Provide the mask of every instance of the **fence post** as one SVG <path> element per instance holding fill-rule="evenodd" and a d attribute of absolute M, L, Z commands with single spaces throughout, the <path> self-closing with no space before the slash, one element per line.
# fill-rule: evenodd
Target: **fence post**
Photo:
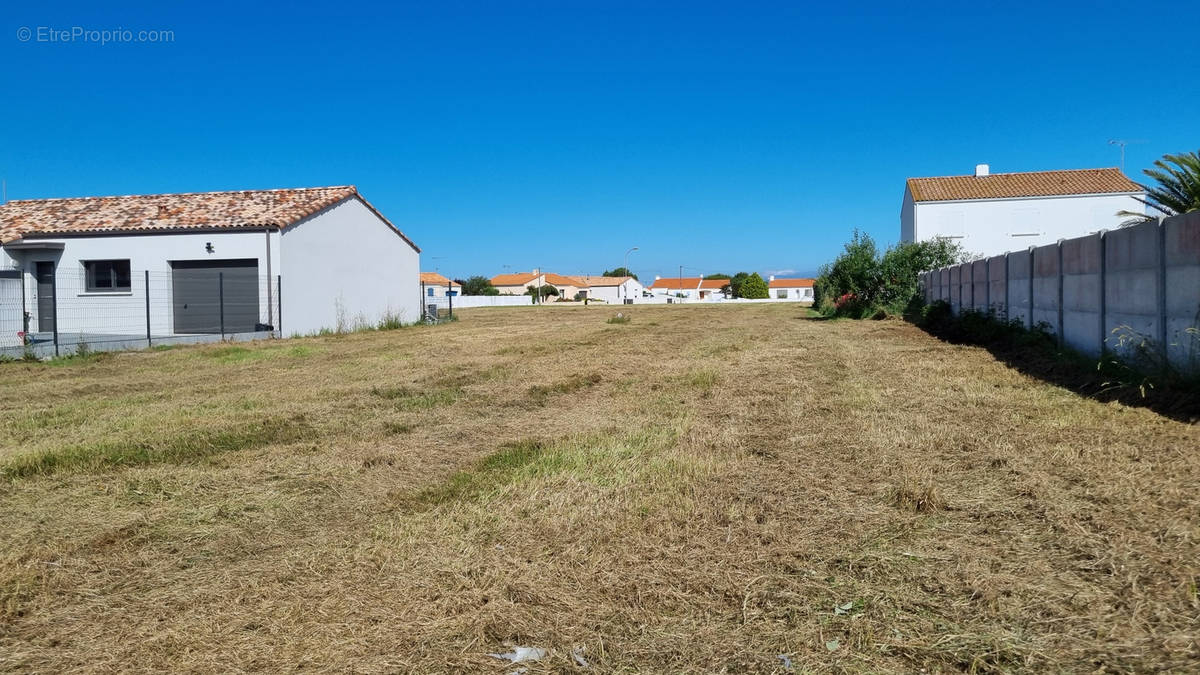
<path fill-rule="evenodd" d="M 25 268 L 20 269 L 21 295 L 22 329 L 22 340 L 23 346 L 30 344 L 29 332 L 30 324 L 30 317 L 27 305 L 27 293 L 25 277 Z"/>
<path fill-rule="evenodd" d="M 1166 229 L 1163 221 L 1159 220 L 1156 225 L 1157 230 L 1158 256 L 1157 294 L 1158 324 L 1158 332 L 1159 344 L 1165 356 L 1167 352 L 1168 340 L 1168 329 L 1166 295 L 1167 284 L 1166 277 Z"/>
<path fill-rule="evenodd" d="M 1034 289 L 1035 267 L 1035 247 L 1031 246 L 1028 249 L 1028 273 L 1027 277 L 1028 285 L 1028 327 L 1031 331 L 1034 326 Z"/>
<path fill-rule="evenodd" d="M 1107 328 L 1107 278 L 1107 254 L 1106 231 L 1102 229 L 1099 233 L 1100 250 L 1099 271 L 1099 320 L 1100 354 L 1102 358 L 1108 354 L 1106 334 Z"/>
<path fill-rule="evenodd" d="M 148 347 L 152 346 L 151 328 L 150 297 L 149 270 L 145 270 L 144 273 L 145 285 L 144 283 L 145 299 L 146 331 L 146 336 Z"/>
<path fill-rule="evenodd" d="M 281 275 L 277 275 L 276 286 L 276 300 L 277 306 L 276 319 L 279 323 L 276 327 L 276 333 L 278 337 L 283 337 L 282 332 L 282 296 Z"/>
<path fill-rule="evenodd" d="M 990 276 L 990 257 L 984 259 L 985 271 L 985 312 L 989 317 L 992 313 L 991 297 Z"/>
<path fill-rule="evenodd" d="M 1057 336 L 1060 347 L 1065 344 L 1064 329 L 1064 311 L 1063 307 L 1064 297 L 1064 279 L 1065 277 L 1063 265 L 1063 240 L 1059 239 L 1056 246 L 1057 254 L 1058 279 L 1057 292 Z"/>
<path fill-rule="evenodd" d="M 223 283 L 223 272 L 219 272 L 218 275 L 219 297 L 220 332 L 222 341 L 225 336 L 224 306 Z"/>
<path fill-rule="evenodd" d="M 59 318 L 57 310 L 57 297 L 58 293 L 57 282 L 57 266 L 51 271 L 52 277 L 52 282 L 51 286 L 52 292 L 53 338 L 56 357 L 60 355 L 59 336 Z"/>
<path fill-rule="evenodd" d="M 448 311 L 449 316 L 452 320 L 453 316 L 453 299 L 451 282 L 448 282 L 447 287 Z"/>
<path fill-rule="evenodd" d="M 1011 309 L 1010 290 L 1011 278 L 1009 252 L 1005 252 L 1004 257 L 1005 275 L 1004 296 L 1004 308 L 1005 306 L 1004 318 L 1006 322 L 1010 320 L 1011 316 Z"/>

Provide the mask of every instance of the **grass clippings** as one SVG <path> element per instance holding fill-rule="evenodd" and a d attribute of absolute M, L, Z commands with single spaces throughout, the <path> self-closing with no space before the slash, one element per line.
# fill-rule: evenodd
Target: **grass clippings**
<path fill-rule="evenodd" d="M 807 672 L 1186 672 L 1196 670 L 1200 566 L 1198 427 L 1148 409 L 1087 397 L 1008 366 L 982 348 L 946 343 L 906 323 L 807 319 L 785 304 L 644 307 L 634 330 L 612 330 L 597 309 L 578 305 L 464 310 L 458 323 L 300 339 L 116 354 L 68 368 L 42 363 L 0 364 L 0 533 L 0 670 L 508 672 L 490 653 L 509 653 L 515 645 L 545 648 L 544 659 L 519 664 L 531 673 L 581 671 L 578 654 L 597 672 Z"/>

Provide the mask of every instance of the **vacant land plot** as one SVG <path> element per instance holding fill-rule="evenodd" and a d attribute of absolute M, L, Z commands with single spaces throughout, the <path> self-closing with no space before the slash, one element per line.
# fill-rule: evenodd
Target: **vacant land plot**
<path fill-rule="evenodd" d="M 0 669 L 512 671 L 487 654 L 520 644 L 550 650 L 530 671 L 648 671 L 743 672 L 899 670 L 1184 671 L 1200 668 L 1200 430 L 1141 409 L 1094 401 L 1022 375 L 977 349 L 944 344 L 902 322 L 818 322 L 796 306 L 634 307 L 630 323 L 608 323 L 611 307 L 477 309 L 455 324 L 346 336 L 130 353 L 58 364 L 0 364 Z"/>

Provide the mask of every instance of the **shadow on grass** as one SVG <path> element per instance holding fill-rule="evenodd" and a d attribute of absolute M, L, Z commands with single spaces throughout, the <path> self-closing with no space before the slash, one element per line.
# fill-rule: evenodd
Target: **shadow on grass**
<path fill-rule="evenodd" d="M 979 312 L 967 312 L 957 317 L 951 316 L 948 307 L 933 305 L 921 311 L 910 311 L 904 318 L 931 335 L 947 343 L 982 347 L 1007 366 L 1027 375 L 1101 402 L 1118 402 L 1128 406 L 1145 408 L 1172 419 L 1187 423 L 1200 422 L 1200 382 L 1172 372 L 1151 373 L 1109 356 L 1102 359 L 1087 356 L 1059 344 L 1053 334 L 1041 329 L 1028 329 L 1019 321 L 1005 321 Z"/>

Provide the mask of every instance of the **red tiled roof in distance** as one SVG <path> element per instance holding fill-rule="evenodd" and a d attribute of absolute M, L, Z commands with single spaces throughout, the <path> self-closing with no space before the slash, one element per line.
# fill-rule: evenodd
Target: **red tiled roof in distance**
<path fill-rule="evenodd" d="M 493 286 L 513 286 L 524 285 L 538 278 L 540 275 L 532 273 L 515 273 L 511 274 L 503 274 L 495 276 L 490 280 Z"/>
<path fill-rule="evenodd" d="M 804 288 L 813 286 L 815 280 L 807 278 L 792 278 L 788 279 L 775 279 L 768 282 L 769 288 Z"/>
<path fill-rule="evenodd" d="M 916 202 L 1055 196 L 1144 192 L 1143 188 L 1128 178 L 1118 168 L 1104 168 L 1011 173 L 998 173 L 981 176 L 970 175 L 908 178 L 907 187 Z"/>
<path fill-rule="evenodd" d="M 552 285 L 559 286 L 588 287 L 588 283 L 580 278 L 552 273 L 546 273 L 544 276 L 545 283 Z"/>
<path fill-rule="evenodd" d="M 594 277 L 584 277 L 583 279 L 589 287 L 608 287 L 619 286 L 634 277 L 628 276 L 607 277 L 601 276 Z"/>
<path fill-rule="evenodd" d="M 719 290 L 730 282 L 726 279 L 715 279 L 705 280 L 699 277 L 663 277 L 655 280 L 649 288 L 653 288 L 671 290 L 693 290 L 697 289 L 710 290 Z"/>
<path fill-rule="evenodd" d="M 460 287 L 461 285 L 436 272 L 433 273 L 423 272 L 420 275 L 420 282 L 427 285 L 435 285 L 444 286 L 449 285 L 453 287 Z"/>

